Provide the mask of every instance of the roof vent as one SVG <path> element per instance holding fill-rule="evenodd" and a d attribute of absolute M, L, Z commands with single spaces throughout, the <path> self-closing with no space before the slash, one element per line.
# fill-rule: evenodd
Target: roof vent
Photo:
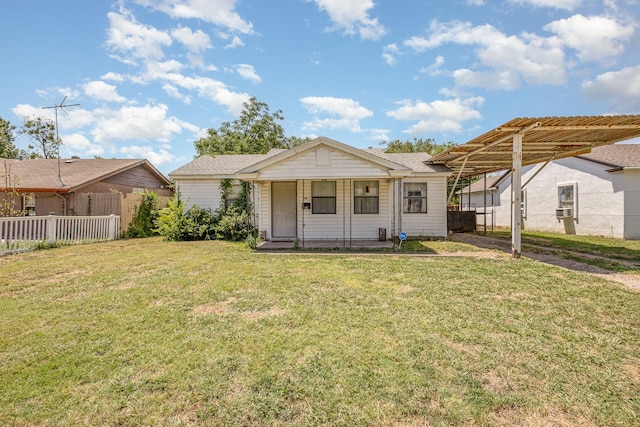
<path fill-rule="evenodd" d="M 68 159 L 64 161 L 68 164 L 73 163 L 73 159 Z"/>

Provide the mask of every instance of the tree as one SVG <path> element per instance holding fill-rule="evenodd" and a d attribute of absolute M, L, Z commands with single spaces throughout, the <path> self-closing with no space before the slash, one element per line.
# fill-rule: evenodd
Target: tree
<path fill-rule="evenodd" d="M 53 158 L 57 157 L 60 145 L 61 147 L 62 141 L 56 135 L 56 131 L 54 123 L 50 120 L 39 117 L 33 119 L 27 119 L 23 124 L 20 133 L 29 136 L 33 144 L 28 145 L 28 149 L 32 151 L 26 154 L 32 158 Z"/>
<path fill-rule="evenodd" d="M 414 141 L 402 141 L 398 139 L 388 142 L 384 141 L 379 144 L 383 146 L 386 153 L 402 153 L 425 152 L 432 156 L 455 146 L 454 142 L 449 142 L 442 144 L 436 143 L 434 139 L 429 138 L 423 140 L 422 138 L 418 139 L 414 137 Z"/>
<path fill-rule="evenodd" d="M 5 120 L 0 116 L 0 158 L 9 158 L 13 159 L 18 158 L 19 150 L 15 147 L 14 143 L 15 139 L 14 130 L 15 132 L 15 126 L 11 125 L 9 121 Z"/>
<path fill-rule="evenodd" d="M 243 104 L 244 108 L 239 118 L 231 122 L 223 122 L 219 129 L 208 129 L 206 136 L 195 142 L 195 146 L 198 156 L 204 155 L 233 154 L 263 154 L 274 148 L 290 148 L 306 141 L 307 140 L 295 137 L 285 138 L 284 130 L 280 123 L 284 118 L 280 109 L 270 114 L 268 104 L 258 101 L 254 96 Z"/>

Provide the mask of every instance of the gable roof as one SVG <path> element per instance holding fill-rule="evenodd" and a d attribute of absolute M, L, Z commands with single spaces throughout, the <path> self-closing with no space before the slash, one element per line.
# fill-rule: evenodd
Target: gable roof
<path fill-rule="evenodd" d="M 17 186 L 21 191 L 32 192 L 51 192 L 66 193 L 76 191 L 80 188 L 108 178 L 139 166 L 143 167 L 155 175 L 164 185 L 169 185 L 170 181 L 163 175 L 149 162 L 145 159 L 26 159 L 22 160 L 16 159 L 2 159 L 9 169 L 11 174 L 17 178 Z M 5 183 L 0 183 L 0 188 L 4 188 Z"/>
<path fill-rule="evenodd" d="M 263 169 L 301 154 L 320 146 L 326 146 L 341 151 L 389 170 L 401 172 L 411 172 L 409 167 L 375 155 L 368 152 L 325 137 L 319 137 L 305 143 L 265 159 L 238 171 L 239 174 L 245 175 L 254 174 Z"/>
<path fill-rule="evenodd" d="M 451 172 L 451 169 L 441 164 L 430 164 L 426 162 L 432 157 L 428 154 L 423 152 L 405 153 L 385 153 L 382 149 L 374 148 L 371 148 L 364 150 L 370 153 L 388 160 L 405 166 L 416 172 L 427 172 L 431 173 L 446 172 Z"/>
<path fill-rule="evenodd" d="M 633 168 L 640 167 L 640 144 L 614 144 L 616 145 L 611 145 L 594 148 L 590 153 L 576 157 L 593 161 L 611 166 L 616 169 Z"/>

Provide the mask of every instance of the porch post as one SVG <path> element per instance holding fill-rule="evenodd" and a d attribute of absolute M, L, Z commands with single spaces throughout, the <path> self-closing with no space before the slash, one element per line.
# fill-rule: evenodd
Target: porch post
<path fill-rule="evenodd" d="M 512 238 L 512 258 L 519 258 L 521 254 L 521 223 L 522 219 L 521 214 L 521 178 L 522 156 L 522 133 L 518 133 L 513 136 L 512 170 L 512 207 L 512 228 L 511 232 Z"/>

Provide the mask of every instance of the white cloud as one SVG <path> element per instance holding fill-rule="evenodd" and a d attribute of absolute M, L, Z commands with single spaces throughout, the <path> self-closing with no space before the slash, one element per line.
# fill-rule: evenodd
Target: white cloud
<path fill-rule="evenodd" d="M 118 95 L 116 86 L 110 85 L 101 81 L 92 81 L 83 85 L 83 88 L 86 95 L 94 99 L 112 102 L 123 102 L 127 99 L 119 95 Z"/>
<path fill-rule="evenodd" d="M 105 152 L 104 148 L 98 144 L 93 144 L 83 135 L 79 133 L 76 133 L 62 136 L 63 141 L 63 145 L 60 150 L 70 155 L 68 156 L 77 155 L 81 157 L 101 155 Z"/>
<path fill-rule="evenodd" d="M 172 45 L 172 40 L 170 35 L 151 26 L 138 23 L 132 13 L 122 8 L 120 13 L 110 12 L 108 16 L 110 24 L 106 46 L 119 54 L 114 57 L 124 63 L 135 64 L 137 59 L 150 60 L 161 60 L 164 56 L 163 47 Z M 131 57 L 121 56 L 122 55 L 131 55 Z"/>
<path fill-rule="evenodd" d="M 334 29 L 341 29 L 347 34 L 353 34 L 358 33 L 362 39 L 378 40 L 387 33 L 387 29 L 383 25 L 379 23 L 377 18 L 371 18 L 368 11 L 374 7 L 373 0 L 352 0 L 348 1 L 340 0 L 314 0 L 318 8 L 326 12 L 334 24 Z"/>
<path fill-rule="evenodd" d="M 501 89 L 511 89 L 518 86 L 521 79 L 530 84 L 546 84 L 559 85 L 564 83 L 566 79 L 564 64 L 564 53 L 561 48 L 561 44 L 556 38 L 545 38 L 532 34 L 524 33 L 520 36 L 508 36 L 489 24 L 473 27 L 471 23 L 456 21 L 446 24 L 432 21 L 429 29 L 430 37 L 423 37 L 415 36 L 405 41 L 404 45 L 419 53 L 441 46 L 447 43 L 453 43 L 461 45 L 478 46 L 476 52 L 481 63 L 491 71 L 484 71 L 485 75 L 489 73 L 499 76 L 509 76 L 510 85 Z M 477 84 L 487 80 L 483 78 L 467 79 L 459 80 L 458 85 Z M 458 73 L 459 76 L 468 77 L 468 73 Z"/>
<path fill-rule="evenodd" d="M 573 10 L 578 7 L 582 4 L 582 0 L 509 0 L 513 3 L 524 5 L 528 5 L 534 7 L 548 7 L 558 9 L 569 10 Z"/>
<path fill-rule="evenodd" d="M 601 16 L 586 17 L 580 14 L 568 18 L 555 21 L 546 25 L 543 29 L 557 34 L 562 43 L 578 51 L 578 58 L 583 61 L 594 61 L 599 62 L 611 57 L 619 56 L 624 50 L 624 43 L 630 39 L 635 29 L 631 26 L 623 26 L 613 19 Z"/>
<path fill-rule="evenodd" d="M 156 151 L 153 147 L 147 145 L 143 146 L 132 145 L 123 147 L 120 148 L 119 152 L 123 154 L 128 158 L 135 158 L 133 159 L 143 158 L 148 160 L 155 166 L 159 166 L 165 163 L 171 163 L 185 160 L 181 158 L 178 158 L 173 154 L 162 148 Z"/>
<path fill-rule="evenodd" d="M 188 18 L 199 19 L 226 28 L 231 31 L 247 34 L 253 34 L 253 25 L 241 18 L 235 10 L 236 0 L 135 0 L 136 3 L 158 10 L 166 14 L 175 19 L 182 18 Z"/>
<path fill-rule="evenodd" d="M 481 6 L 485 4 L 485 0 L 466 0 L 466 3 L 473 6 Z"/>
<path fill-rule="evenodd" d="M 461 132 L 464 122 L 471 120 L 477 120 L 481 119 L 481 113 L 476 109 L 484 104 L 484 98 L 478 97 L 465 99 L 437 100 L 429 103 L 421 101 L 404 100 L 397 103 L 400 107 L 395 110 L 387 112 L 387 116 L 403 121 L 414 122 L 418 122 L 404 131 L 413 136 L 419 136 L 436 132 Z"/>
<path fill-rule="evenodd" d="M 402 53 L 398 47 L 397 44 L 393 43 L 386 46 L 383 49 L 382 57 L 387 64 L 391 66 L 396 64 L 397 60 L 397 56 L 401 55 Z"/>
<path fill-rule="evenodd" d="M 102 80 L 106 80 L 118 82 L 122 82 L 125 81 L 125 76 L 121 75 L 122 74 L 112 72 L 108 72 L 100 77 Z"/>
<path fill-rule="evenodd" d="M 610 103 L 613 109 L 620 113 L 637 113 L 640 109 L 640 66 L 624 68 L 618 71 L 607 72 L 598 76 L 593 80 L 584 82 L 581 89 L 586 98 L 591 101 L 604 101 Z"/>
<path fill-rule="evenodd" d="M 189 27 L 177 27 L 170 32 L 172 36 L 186 47 L 191 52 L 199 53 L 212 47 L 210 39 L 207 34 L 200 30 L 193 32 Z"/>
<path fill-rule="evenodd" d="M 193 126 L 174 117 L 167 117 L 168 106 L 161 104 L 156 105 L 126 106 L 117 110 L 103 109 L 98 109 L 91 111 L 96 122 L 91 132 L 96 142 L 102 144 L 109 144 L 117 140 L 169 141 L 173 135 L 189 128 L 193 130 Z"/>
<path fill-rule="evenodd" d="M 260 83 L 262 80 L 260 76 L 256 72 L 253 66 L 248 64 L 239 64 L 235 66 L 237 72 L 241 77 L 254 83 Z"/>
<path fill-rule="evenodd" d="M 309 113 L 316 115 L 321 115 L 325 114 L 338 117 L 324 118 L 317 117 L 312 121 L 303 123 L 303 129 L 312 131 L 316 131 L 322 129 L 345 129 L 354 132 L 361 132 L 360 120 L 374 115 L 372 111 L 363 107 L 357 102 L 351 99 L 346 98 L 324 97 L 305 97 L 300 99 L 303 106 Z"/>
<path fill-rule="evenodd" d="M 438 55 L 435 59 L 434 63 L 430 66 L 421 68 L 420 71 L 422 73 L 427 74 L 430 76 L 437 76 L 442 74 L 443 72 L 441 69 L 442 65 L 444 65 L 445 61 L 444 57 L 442 55 Z"/>

